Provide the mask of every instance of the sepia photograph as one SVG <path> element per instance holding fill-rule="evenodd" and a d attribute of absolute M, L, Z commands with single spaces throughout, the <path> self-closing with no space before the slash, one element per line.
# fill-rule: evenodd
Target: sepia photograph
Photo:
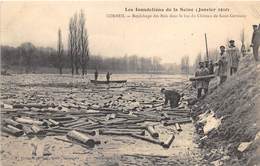
<path fill-rule="evenodd" d="M 0 166 L 168 166 L 260 166 L 260 13 L 260 1 L 146 1 L 90 1 L 0 1 L 0 50 L 1 60 L 0 123 Z"/>

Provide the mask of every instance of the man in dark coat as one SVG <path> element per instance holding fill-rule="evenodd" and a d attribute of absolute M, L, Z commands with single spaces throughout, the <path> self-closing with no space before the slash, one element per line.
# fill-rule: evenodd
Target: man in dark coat
<path fill-rule="evenodd" d="M 110 76 L 113 75 L 109 72 L 107 72 L 106 77 L 108 84 L 110 81 Z"/>
<path fill-rule="evenodd" d="M 97 81 L 98 77 L 98 72 L 96 68 L 94 75 L 95 77 L 95 81 Z"/>
<path fill-rule="evenodd" d="M 165 100 L 164 105 L 167 105 L 169 100 L 170 104 L 171 109 L 172 108 L 174 108 L 178 107 L 178 104 L 181 98 L 181 95 L 175 90 L 167 90 L 164 88 L 162 88 L 161 91 L 161 93 L 165 95 Z"/>
<path fill-rule="evenodd" d="M 206 95 L 208 91 L 209 81 L 210 80 L 205 79 L 203 80 L 197 80 L 196 83 L 197 93 L 197 97 L 198 99 L 201 98 L 202 90 L 204 90 L 204 95 Z M 195 73 L 195 77 L 204 76 L 205 76 L 209 75 L 209 71 L 208 68 L 205 67 L 203 62 L 199 62 L 199 67 L 196 71 Z"/>
<path fill-rule="evenodd" d="M 259 26 L 257 30 L 257 25 L 253 25 L 253 29 L 254 29 L 252 37 L 251 46 L 252 48 L 253 46 L 253 54 L 256 61 L 257 61 L 259 60 L 258 53 L 259 48 L 260 44 L 260 28 Z"/>
<path fill-rule="evenodd" d="M 208 68 L 209 72 L 209 74 L 212 74 L 210 75 L 214 74 L 214 65 L 212 60 L 210 60 Z"/>

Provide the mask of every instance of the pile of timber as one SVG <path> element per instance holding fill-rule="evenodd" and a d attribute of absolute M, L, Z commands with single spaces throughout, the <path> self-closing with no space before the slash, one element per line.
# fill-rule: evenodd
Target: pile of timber
<path fill-rule="evenodd" d="M 7 133 L 16 137 L 25 136 L 31 137 L 36 136 L 54 136 L 65 135 L 70 139 L 76 140 L 82 144 L 92 147 L 94 146 L 95 142 L 91 137 L 95 136 L 96 134 L 101 135 L 111 135 L 128 136 L 134 138 L 139 139 L 163 146 L 163 147 L 168 148 L 175 137 L 171 136 L 168 141 L 164 142 L 159 140 L 159 133 L 155 130 L 154 126 L 148 125 L 144 122 L 162 122 L 164 126 L 174 125 L 178 131 L 182 130 L 180 125 L 184 123 L 189 123 L 191 122 L 189 109 L 164 109 L 159 111 L 153 108 L 141 111 L 125 111 L 112 108 L 98 108 L 75 110 L 71 109 L 65 112 L 59 110 L 55 111 L 48 108 L 55 107 L 54 105 L 20 104 L 15 104 L 7 110 L 3 109 L 1 112 L 2 120 L 1 127 L 3 132 Z"/>

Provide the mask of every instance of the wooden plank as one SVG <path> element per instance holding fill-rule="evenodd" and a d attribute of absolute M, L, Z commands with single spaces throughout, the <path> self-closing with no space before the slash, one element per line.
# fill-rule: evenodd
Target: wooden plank
<path fill-rule="evenodd" d="M 207 75 L 205 76 L 190 77 L 189 79 L 191 81 L 204 80 L 215 78 L 215 75 Z"/>

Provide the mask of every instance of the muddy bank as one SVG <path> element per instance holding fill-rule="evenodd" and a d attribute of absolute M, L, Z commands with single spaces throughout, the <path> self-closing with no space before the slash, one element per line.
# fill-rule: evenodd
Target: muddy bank
<path fill-rule="evenodd" d="M 215 86 L 211 87 L 212 91 L 206 98 L 196 103 L 192 109 L 196 123 L 195 127 L 198 134 L 200 135 L 197 141 L 200 147 L 205 151 L 204 159 L 214 165 L 253 165 L 259 163 L 259 152 L 257 155 L 256 150 L 259 143 L 259 135 L 260 123 L 259 124 L 260 116 L 259 110 L 260 102 L 260 65 L 255 62 L 251 56 L 247 56 L 242 59 L 238 73 L 234 76 L 229 77 L 227 81 L 223 85 L 216 87 Z"/>

